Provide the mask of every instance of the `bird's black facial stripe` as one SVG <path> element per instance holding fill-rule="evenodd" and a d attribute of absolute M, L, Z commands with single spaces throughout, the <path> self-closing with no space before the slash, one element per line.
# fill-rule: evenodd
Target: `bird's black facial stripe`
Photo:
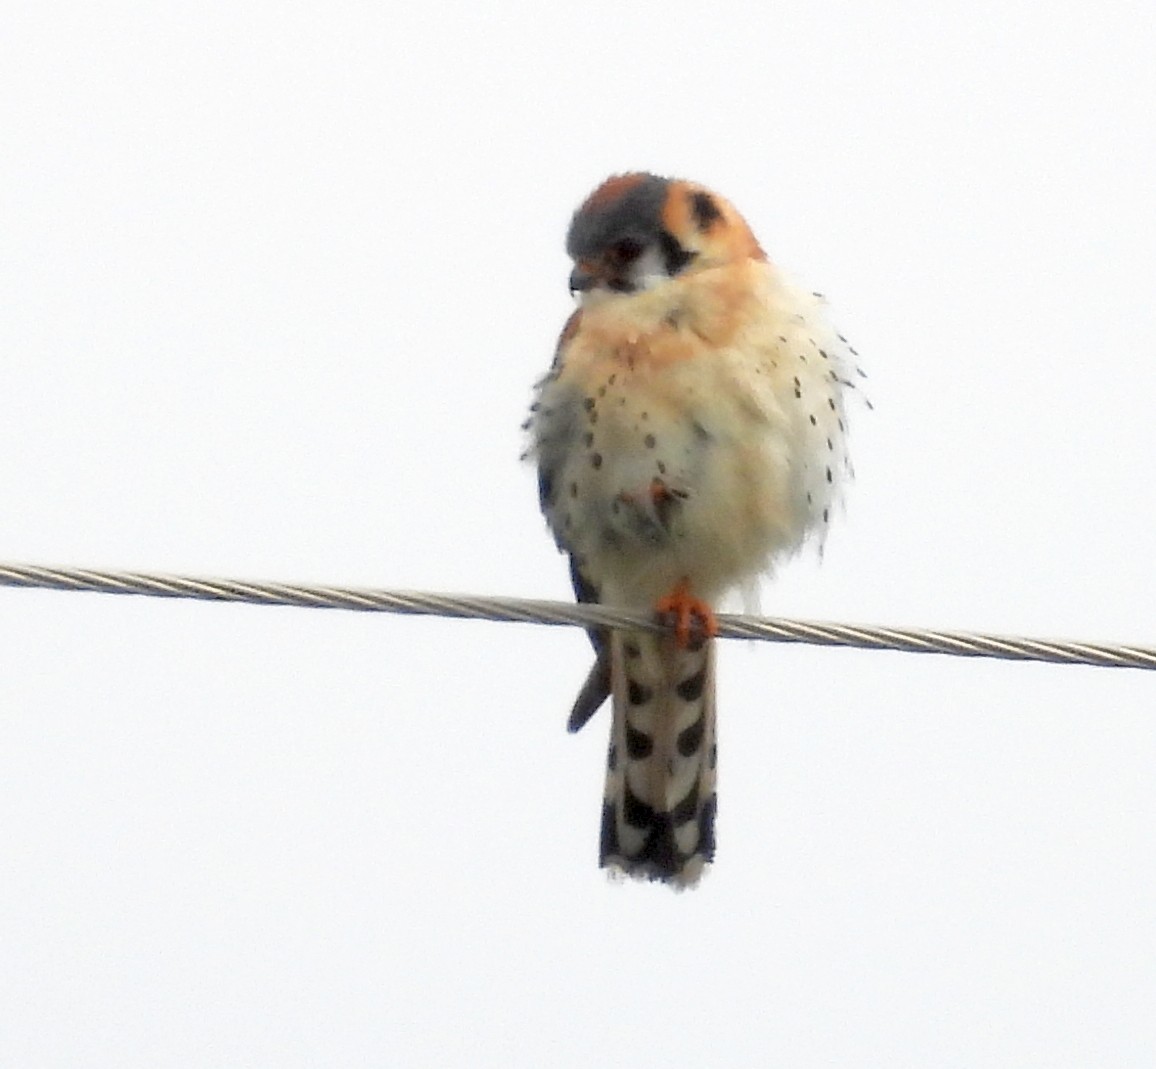
<path fill-rule="evenodd" d="M 610 246 L 610 252 L 616 260 L 620 260 L 624 263 L 628 263 L 632 260 L 637 260 L 643 253 L 643 243 L 636 238 L 618 238 L 617 242 Z"/>
<path fill-rule="evenodd" d="M 721 218 L 721 211 L 709 194 L 701 191 L 692 194 L 690 200 L 692 212 L 699 231 L 707 231 L 713 223 Z"/>
<path fill-rule="evenodd" d="M 683 247 L 674 236 L 665 230 L 660 233 L 660 245 L 666 269 L 668 275 L 673 276 L 685 269 L 694 258 L 696 253 Z"/>
<path fill-rule="evenodd" d="M 618 239 L 611 245 L 608 251 L 608 260 L 617 265 L 627 265 L 635 261 L 644 251 L 646 242 L 644 238 L 631 236 L 627 236 Z"/>
<path fill-rule="evenodd" d="M 662 229 L 656 235 L 649 237 L 640 235 L 619 239 L 611 244 L 602 259 L 604 270 L 601 274 L 601 287 L 617 293 L 633 293 L 646 286 L 658 274 L 675 277 L 694 260 L 697 254 L 681 245 L 675 237 Z"/>

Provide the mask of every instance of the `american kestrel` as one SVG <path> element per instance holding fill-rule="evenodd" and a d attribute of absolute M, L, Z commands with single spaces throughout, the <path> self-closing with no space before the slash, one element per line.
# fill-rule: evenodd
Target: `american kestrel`
<path fill-rule="evenodd" d="M 580 303 L 562 331 L 552 368 L 539 384 L 527 427 L 539 474 L 541 508 L 561 550 L 568 552 L 577 600 L 656 613 L 671 626 L 666 633 L 595 629 L 590 635 L 598 657 L 570 713 L 569 729 L 576 732 L 610 696 L 612 716 L 601 833 L 601 866 L 683 887 L 695 884 L 716 850 L 715 604 L 726 591 L 749 584 L 813 535 L 822 537 L 850 468 L 845 445 L 844 390 L 852 385 L 853 351 L 825 320 L 822 298 L 791 286 L 767 258 L 745 221 L 729 202 L 701 185 L 642 172 L 609 177 L 581 204 L 570 224 L 566 248 L 574 263 L 568 284 Z"/>

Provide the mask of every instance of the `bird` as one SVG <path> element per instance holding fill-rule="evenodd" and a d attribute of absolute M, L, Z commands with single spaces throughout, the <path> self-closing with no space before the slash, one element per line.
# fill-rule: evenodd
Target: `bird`
<path fill-rule="evenodd" d="M 795 285 L 770 261 L 743 217 L 725 197 L 693 181 L 633 170 L 604 179 L 573 213 L 566 239 L 575 308 L 561 332 L 550 369 L 534 388 L 524 457 L 537 465 L 540 506 L 558 547 L 567 555 L 577 601 L 655 614 L 660 630 L 591 628 L 595 662 L 569 714 L 568 729 L 577 732 L 609 697 L 611 716 L 599 849 L 600 865 L 615 875 L 693 888 L 714 859 L 716 847 L 716 612 L 720 600 L 734 590 L 750 590 L 762 575 L 812 541 L 820 544 L 851 474 L 845 406 L 858 371 L 855 351 L 828 321 L 825 298 Z"/>

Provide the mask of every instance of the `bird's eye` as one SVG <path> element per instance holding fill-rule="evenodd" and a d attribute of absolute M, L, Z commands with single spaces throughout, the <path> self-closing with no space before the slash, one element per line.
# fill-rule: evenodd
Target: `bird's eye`
<path fill-rule="evenodd" d="M 617 240 L 610 248 L 610 255 L 614 262 L 621 264 L 628 264 L 639 258 L 644 248 L 638 241 L 628 238 Z"/>

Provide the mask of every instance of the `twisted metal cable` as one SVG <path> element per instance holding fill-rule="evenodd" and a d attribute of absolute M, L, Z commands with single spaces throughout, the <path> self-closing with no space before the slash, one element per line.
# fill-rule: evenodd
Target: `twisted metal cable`
<path fill-rule="evenodd" d="M 0 563 L 0 586 L 125 594 L 258 604 L 451 617 L 558 625 L 627 627 L 657 631 L 662 629 L 649 615 L 597 606 L 535 600 L 262 582 Z M 1037 639 L 960 632 L 889 628 L 720 614 L 718 618 L 720 636 L 781 642 L 1070 664 L 1156 670 L 1156 648 Z"/>

